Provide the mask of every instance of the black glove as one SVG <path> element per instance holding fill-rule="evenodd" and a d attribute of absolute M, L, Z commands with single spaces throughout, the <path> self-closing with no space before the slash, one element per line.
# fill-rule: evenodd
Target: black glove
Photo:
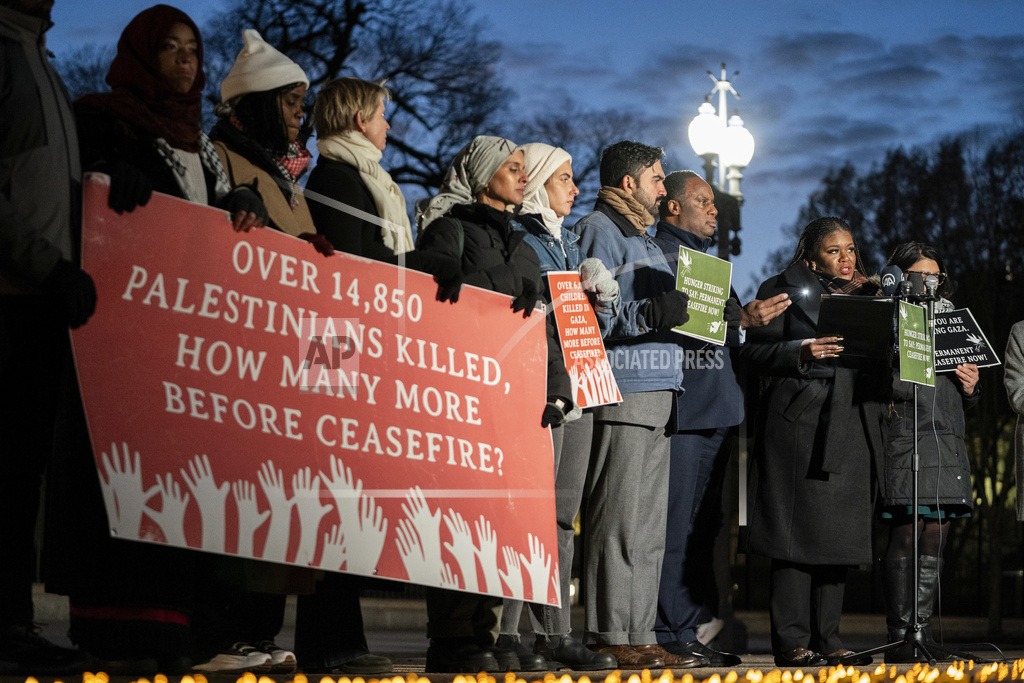
<path fill-rule="evenodd" d="M 564 423 L 566 402 L 562 399 L 555 397 L 549 397 L 544 409 L 541 422 L 541 427 L 557 427 Z"/>
<path fill-rule="evenodd" d="M 690 318 L 687 312 L 688 294 L 677 290 L 670 290 L 662 294 L 652 298 L 640 309 L 643 317 L 650 329 L 670 329 L 686 323 Z"/>
<path fill-rule="evenodd" d="M 298 237 L 310 243 L 318 252 L 326 257 L 334 255 L 335 250 L 332 244 L 325 235 L 308 232 L 298 235 Z"/>
<path fill-rule="evenodd" d="M 72 329 L 78 328 L 86 322 L 95 310 L 97 295 L 95 285 L 90 275 L 69 260 L 60 259 L 42 285 L 43 293 L 51 299 L 62 317 Z"/>
<path fill-rule="evenodd" d="M 738 300 L 734 297 L 730 297 L 726 302 L 724 309 L 724 319 L 729 329 L 738 330 L 741 324 L 743 310 Z"/>
<path fill-rule="evenodd" d="M 523 311 L 523 317 L 525 318 L 531 315 L 541 295 L 536 283 L 532 280 L 525 278 L 521 278 L 521 283 L 522 289 L 521 293 L 512 300 L 512 307 L 514 312 L 518 312 Z"/>
<path fill-rule="evenodd" d="M 463 280 L 463 274 L 460 262 L 452 259 L 440 259 L 436 262 L 433 272 L 438 288 L 436 297 L 439 302 L 449 301 L 454 304 L 458 302 Z"/>
<path fill-rule="evenodd" d="M 147 176 L 135 167 L 122 160 L 100 164 L 96 170 L 107 174 L 110 178 L 110 189 L 108 199 L 108 206 L 119 214 L 132 211 L 139 206 L 145 206 L 151 198 L 152 192 L 152 186 Z"/>
<path fill-rule="evenodd" d="M 269 225 L 269 215 L 265 205 L 259 193 L 252 187 L 242 185 L 235 188 L 221 199 L 217 206 L 232 215 L 240 211 L 255 213 L 263 226 Z"/>

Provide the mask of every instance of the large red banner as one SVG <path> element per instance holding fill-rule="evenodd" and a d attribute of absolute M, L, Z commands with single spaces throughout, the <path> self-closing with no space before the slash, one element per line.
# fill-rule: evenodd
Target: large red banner
<path fill-rule="evenodd" d="M 235 234 L 224 212 L 158 194 L 134 213 L 119 215 L 108 208 L 105 178 L 93 176 L 85 184 L 83 263 L 98 285 L 99 302 L 94 317 L 72 335 L 77 370 L 112 533 L 120 537 L 559 605 L 551 434 L 539 424 L 545 400 L 546 346 L 542 314 L 525 319 L 511 310 L 509 297 L 466 286 L 457 305 L 435 301 L 436 284 L 428 275 L 342 253 L 325 259 L 306 242 L 267 228 Z"/>

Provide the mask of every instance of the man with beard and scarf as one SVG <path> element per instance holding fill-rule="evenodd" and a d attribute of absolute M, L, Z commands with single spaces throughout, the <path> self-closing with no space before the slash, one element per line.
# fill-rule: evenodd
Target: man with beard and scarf
<path fill-rule="evenodd" d="M 585 523 L 586 642 L 593 650 L 613 654 L 621 668 L 687 668 L 708 664 L 705 657 L 689 654 L 671 654 L 658 645 L 654 630 L 662 557 L 664 552 L 667 508 L 670 436 L 676 431 L 676 394 L 682 387 L 682 369 L 674 354 L 678 346 L 656 334 L 687 322 L 687 295 L 675 290 L 675 276 L 658 243 L 647 233 L 665 193 L 661 148 L 624 140 L 604 149 L 600 166 L 601 187 L 594 211 L 575 225 L 584 255 L 598 258 L 610 269 L 619 285 L 622 301 L 617 314 L 599 313 L 598 318 L 613 371 L 624 400 L 620 404 L 595 408 Z"/>

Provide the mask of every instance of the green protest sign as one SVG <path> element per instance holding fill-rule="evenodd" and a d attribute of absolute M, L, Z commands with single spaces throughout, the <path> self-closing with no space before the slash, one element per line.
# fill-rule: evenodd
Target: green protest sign
<path fill-rule="evenodd" d="M 933 343 L 927 325 L 926 309 L 900 300 L 899 305 L 899 323 L 898 327 L 900 379 L 906 381 L 934 387 L 935 381 Z"/>
<path fill-rule="evenodd" d="M 674 331 L 722 346 L 725 342 L 727 327 L 724 321 L 724 307 L 730 293 L 732 269 L 732 263 L 692 249 L 680 246 L 677 272 L 676 289 L 685 292 L 689 297 L 688 307 L 689 319 L 684 325 L 675 327 Z"/>

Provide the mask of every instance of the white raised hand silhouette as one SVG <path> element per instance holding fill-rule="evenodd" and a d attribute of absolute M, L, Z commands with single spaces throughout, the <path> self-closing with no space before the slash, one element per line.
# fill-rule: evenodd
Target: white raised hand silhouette
<path fill-rule="evenodd" d="M 199 507 L 202 524 L 202 549 L 220 552 L 225 551 L 225 504 L 230 486 L 226 480 L 219 487 L 213 477 L 208 455 L 204 454 L 195 456 L 189 464 L 189 474 L 180 468 L 182 478 L 189 487 Z"/>
<path fill-rule="evenodd" d="M 505 563 L 505 571 L 499 571 L 500 577 L 505 583 L 508 589 L 508 596 L 521 600 L 525 598 L 524 591 L 523 580 L 519 556 L 511 546 L 503 546 L 502 550 Z"/>
<path fill-rule="evenodd" d="M 528 538 L 530 553 L 529 559 L 520 554 L 523 566 L 526 570 L 531 582 L 532 599 L 536 602 L 547 602 L 548 592 L 548 584 L 550 576 L 551 558 L 550 554 L 546 554 L 543 543 L 532 534 L 528 534 Z"/>
<path fill-rule="evenodd" d="M 146 502 L 160 491 L 159 484 L 143 490 L 139 451 L 131 454 L 127 444 L 123 442 L 123 461 L 116 444 L 112 443 L 111 457 L 105 452 L 101 452 L 101 459 L 107 476 L 104 491 L 110 526 L 113 533 L 122 537 L 136 539 L 139 535 L 142 516 L 146 508 Z"/>
<path fill-rule="evenodd" d="M 273 462 L 269 460 L 262 464 L 258 475 L 258 479 L 270 505 L 271 520 L 266 543 L 261 557 L 266 560 L 285 562 L 291 521 L 291 511 L 294 500 L 287 497 L 284 488 L 284 479 L 282 471 L 274 468 Z"/>
<path fill-rule="evenodd" d="M 236 503 L 238 514 L 238 555 L 245 557 L 255 557 L 254 550 L 254 535 L 256 530 L 265 523 L 271 514 L 270 510 L 260 512 L 256 498 L 255 485 L 245 480 L 237 480 L 232 485 L 232 490 Z"/>
<path fill-rule="evenodd" d="M 301 469 L 292 476 L 292 485 L 294 493 L 294 503 L 298 511 L 300 523 L 300 540 L 294 563 L 301 565 L 308 565 L 312 563 L 316 549 L 320 522 L 323 518 L 333 507 L 329 505 L 322 505 L 320 501 L 320 477 L 312 475 L 311 468 L 307 467 Z"/>
<path fill-rule="evenodd" d="M 347 560 L 347 555 L 344 536 L 341 531 L 338 525 L 332 525 L 331 531 L 323 535 L 323 549 L 319 566 L 324 569 L 333 570 L 337 570 L 342 569 Z"/>
<path fill-rule="evenodd" d="M 476 553 L 486 581 L 486 590 L 491 593 L 501 593 L 502 589 L 497 562 L 497 537 L 489 521 L 482 514 L 474 524 L 477 538 L 477 548 Z"/>
<path fill-rule="evenodd" d="M 146 514 L 154 520 L 160 527 L 165 540 L 168 544 L 180 547 L 187 547 L 187 543 L 184 529 L 184 517 L 190 497 L 188 493 L 182 495 L 180 484 L 175 482 L 171 473 L 167 473 L 164 481 L 160 476 L 156 475 L 157 485 L 161 494 L 162 504 L 161 511 L 157 512 L 150 507 L 146 507 Z"/>
<path fill-rule="evenodd" d="M 473 542 L 472 533 L 468 524 L 464 519 L 461 514 L 450 508 L 448 512 L 444 517 L 444 521 L 453 538 L 450 544 L 446 542 L 444 546 L 455 558 L 458 564 L 465 583 L 464 588 L 468 591 L 476 592 L 478 586 L 476 567 L 476 547 Z"/>

